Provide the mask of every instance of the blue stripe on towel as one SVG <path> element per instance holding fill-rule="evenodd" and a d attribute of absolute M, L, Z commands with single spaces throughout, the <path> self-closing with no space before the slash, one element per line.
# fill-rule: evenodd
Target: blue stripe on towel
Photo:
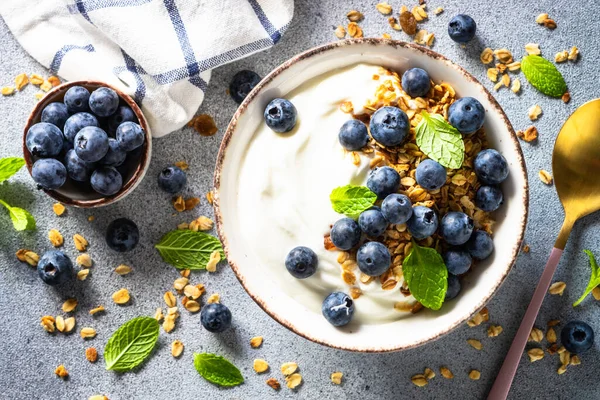
<path fill-rule="evenodd" d="M 281 38 L 282 33 L 276 29 L 274 25 L 270 21 L 260 5 L 257 0 L 248 0 L 248 1 L 266 32 L 268 33 L 271 39 L 273 44 L 277 43 Z"/>
<path fill-rule="evenodd" d="M 125 51 L 121 49 L 122 54 L 125 61 L 126 66 L 126 70 L 130 72 L 133 75 L 136 82 L 136 89 L 134 95 L 134 99 L 140 106 L 146 94 L 146 87 L 144 82 L 142 79 L 140 74 L 146 74 L 142 67 L 137 64 L 135 60 L 128 55 Z"/>
<path fill-rule="evenodd" d="M 64 46 L 56 52 L 51 63 L 50 64 L 49 68 L 52 73 L 57 74 L 61 64 L 64 57 L 69 51 L 78 49 L 80 50 L 84 50 L 88 52 L 94 52 L 95 50 L 92 44 L 89 44 L 85 46 L 71 45 L 66 45 Z"/>
<path fill-rule="evenodd" d="M 70 4 L 66 6 L 70 14 L 76 14 L 81 13 L 87 20 L 91 22 L 87 13 L 94 10 L 106 8 L 117 7 L 126 7 L 142 5 L 150 2 L 154 0 L 77 0 L 75 4 Z"/>

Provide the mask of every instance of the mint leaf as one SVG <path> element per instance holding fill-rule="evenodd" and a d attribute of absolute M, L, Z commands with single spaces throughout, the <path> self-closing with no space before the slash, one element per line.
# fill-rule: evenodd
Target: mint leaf
<path fill-rule="evenodd" d="M 337 212 L 353 218 L 357 217 L 362 212 L 370 208 L 374 204 L 377 199 L 377 195 L 371 191 L 368 187 L 352 185 L 345 185 L 347 186 L 338 187 L 333 190 L 330 195 L 330 199 L 333 209 Z"/>
<path fill-rule="evenodd" d="M 2 204 L 9 212 L 10 217 L 13 223 L 14 228 L 18 231 L 29 230 L 36 230 L 36 222 L 34 218 L 30 213 L 25 210 L 21 208 L 16 207 L 12 207 L 8 204 L 2 200 L 0 200 L 0 204 Z"/>
<path fill-rule="evenodd" d="M 164 235 L 160 241 L 155 247 L 159 252 L 164 261 L 180 269 L 190 269 L 194 270 L 205 269 L 208 262 L 213 251 L 220 251 L 222 261 L 225 257 L 221 243 L 218 238 L 202 232 L 196 232 L 189 230 L 174 230 Z"/>
<path fill-rule="evenodd" d="M 600 285 L 600 268 L 597 263 L 592 252 L 589 250 L 583 250 L 588 255 L 590 263 L 591 269 L 592 269 L 590 279 L 588 284 L 582 296 L 574 303 L 573 302 L 573 307 L 579 305 L 592 291 L 596 286 Z"/>
<path fill-rule="evenodd" d="M 227 387 L 236 386 L 244 382 L 244 379 L 241 373 L 237 367 L 223 357 L 214 354 L 204 353 L 194 353 L 194 365 L 198 373 L 206 380 L 217 385 Z"/>
<path fill-rule="evenodd" d="M 9 157 L 0 159 L 0 183 L 6 180 L 12 176 L 22 168 L 25 163 L 24 159 L 19 157 Z"/>
<path fill-rule="evenodd" d="M 402 266 L 404 277 L 408 285 L 411 294 L 424 306 L 433 310 L 440 309 L 444 301 L 447 289 L 448 271 L 440 254 L 433 248 L 422 247 L 413 241 L 411 251 L 404 261 Z"/>
<path fill-rule="evenodd" d="M 554 64 L 542 57 L 537 55 L 529 55 L 522 58 L 521 63 L 521 68 L 527 80 L 537 89 L 548 96 L 560 98 L 567 90 L 567 86 L 563 77 Z"/>
<path fill-rule="evenodd" d="M 110 338 L 104 350 L 104 356 L 107 370 L 113 370 L 119 372 L 125 372 L 129 371 L 140 364 L 149 356 L 156 344 L 159 334 L 159 324 L 156 319 L 149 317 L 137 317 L 127 322 L 117 329 Z"/>
<path fill-rule="evenodd" d="M 465 148 L 461 133 L 446 121 L 442 115 L 436 114 L 431 115 L 425 111 L 421 111 L 422 119 L 416 127 L 416 142 L 422 152 L 445 167 L 453 169 L 459 169 L 463 164 Z"/>

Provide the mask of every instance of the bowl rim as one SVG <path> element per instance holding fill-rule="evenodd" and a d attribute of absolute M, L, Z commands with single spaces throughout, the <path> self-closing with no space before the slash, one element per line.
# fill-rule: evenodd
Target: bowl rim
<path fill-rule="evenodd" d="M 48 196 L 66 205 L 82 208 L 93 208 L 100 207 L 112 204 L 120 200 L 132 192 L 142 179 L 150 163 L 151 153 L 151 134 L 148 123 L 143 113 L 137 103 L 128 95 L 119 89 L 105 82 L 90 80 L 80 80 L 63 83 L 51 89 L 33 108 L 26 122 L 23 133 L 23 140 L 22 147 L 27 169 L 30 175 L 32 174 L 33 158 L 26 146 L 26 136 L 34 121 L 40 117 L 43 110 L 47 105 L 55 101 L 56 96 L 74 86 L 86 86 L 107 87 L 114 90 L 121 99 L 132 109 L 145 133 L 144 147 L 139 164 L 132 176 L 115 195 L 109 196 L 104 196 L 98 199 L 86 200 L 75 200 L 54 190 L 49 190 L 41 188 Z"/>
<path fill-rule="evenodd" d="M 460 66 L 441 54 L 419 45 L 391 39 L 377 38 L 356 38 L 337 41 L 317 46 L 296 55 L 279 65 L 263 78 L 246 97 L 234 114 L 229 124 L 222 140 L 216 162 L 213 180 L 213 205 L 217 232 L 222 244 L 228 262 L 245 291 L 268 315 L 289 330 L 304 338 L 316 343 L 337 349 L 365 353 L 381 353 L 411 349 L 435 340 L 454 330 L 482 308 L 497 292 L 514 266 L 523 242 L 529 210 L 529 185 L 526 165 L 521 147 L 511 123 L 500 105 L 488 90 L 472 75 Z M 297 328 L 284 317 L 272 311 L 262 298 L 250 290 L 246 284 L 245 279 L 235 260 L 230 258 L 228 241 L 223 227 L 220 203 L 221 170 L 224 162 L 228 146 L 237 127 L 238 120 L 245 111 L 247 107 L 274 78 L 295 64 L 318 54 L 345 46 L 362 45 L 387 45 L 396 48 L 400 47 L 419 52 L 433 59 L 443 61 L 454 68 L 468 80 L 475 84 L 487 98 L 495 112 L 499 115 L 507 130 L 517 153 L 518 166 L 524 178 L 522 202 L 524 206 L 524 212 L 521 218 L 521 225 L 518 238 L 512 250 L 511 260 L 506 266 L 502 274 L 494 284 L 493 289 L 484 296 L 479 303 L 471 307 L 470 311 L 436 335 L 428 337 L 408 345 L 402 345 L 383 347 L 356 348 L 335 343 L 314 337 L 307 332 Z"/>

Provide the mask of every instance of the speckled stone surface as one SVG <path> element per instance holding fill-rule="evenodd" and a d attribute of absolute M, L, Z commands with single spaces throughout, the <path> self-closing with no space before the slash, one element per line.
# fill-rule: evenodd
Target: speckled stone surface
<path fill-rule="evenodd" d="M 152 245 L 177 224 L 204 215 L 213 216 L 207 201 L 190 213 L 174 215 L 167 195 L 158 190 L 154 177 L 166 164 L 185 159 L 190 165 L 186 194 L 202 196 L 209 190 L 219 142 L 236 105 L 224 91 L 234 72 L 246 67 L 262 75 L 298 52 L 335 39 L 332 27 L 346 22 L 345 13 L 354 8 L 366 13 L 362 26 L 366 36 L 379 36 L 386 31 L 399 40 L 409 39 L 402 33 L 394 32 L 374 7 L 376 2 L 323 0 L 319 1 L 297 1 L 292 26 L 275 48 L 214 71 L 206 98 L 199 112 L 213 115 L 220 129 L 216 137 L 201 137 L 188 127 L 154 142 L 153 159 L 146 179 L 126 201 L 92 212 L 70 208 L 60 219 L 52 213 L 52 200 L 37 190 L 24 169 L 7 184 L 0 185 L 0 197 L 12 204 L 29 209 L 39 222 L 36 233 L 15 233 L 5 211 L 0 211 L 0 366 L 0 399 L 84 399 L 99 393 L 113 399 L 261 399 L 265 398 L 330 399 L 482 399 L 489 390 L 531 295 L 564 216 L 553 187 L 544 186 L 536 177 L 540 168 L 551 170 L 552 143 L 563 121 L 581 103 L 600 96 L 598 73 L 600 43 L 597 39 L 598 6 L 594 0 L 525 2 L 512 0 L 496 3 L 480 0 L 465 2 L 444 0 L 428 2 L 431 10 L 443 5 L 445 13 L 432 17 L 421 26 L 437 35 L 433 48 L 463 66 L 491 89 L 494 85 L 485 78 L 486 68 L 478 60 L 483 47 L 507 47 L 520 59 L 528 42 L 539 42 L 544 55 L 552 59 L 555 53 L 577 44 L 582 54 L 580 62 L 558 65 L 567 80 L 573 99 L 568 105 L 535 92 L 522 78 L 523 92 L 519 97 L 504 88 L 495 94 L 517 130 L 530 126 L 526 109 L 537 103 L 545 112 L 535 124 L 541 134 L 538 144 L 522 143 L 529 171 L 531 202 L 526 240 L 532 251 L 521 255 L 502 288 L 489 304 L 490 322 L 501 325 L 505 331 L 497 338 L 486 337 L 487 324 L 471 329 L 465 325 L 433 343 L 409 351 L 387 354 L 359 354 L 329 349 L 296 336 L 271 319 L 250 299 L 226 265 L 215 274 L 193 273 L 190 281 L 205 283 L 209 293 L 218 292 L 234 314 L 234 328 L 218 336 L 200 329 L 199 316 L 183 312 L 174 333 L 161 333 L 155 353 L 134 373 L 118 374 L 105 370 L 102 358 L 92 365 L 84 357 L 85 348 L 95 346 L 100 354 L 111 333 L 122 323 L 137 315 L 152 315 L 157 307 L 164 306 L 162 295 L 179 275 L 174 268 L 162 262 Z M 600 333 L 600 304 L 590 297 L 577 309 L 570 307 L 584 289 L 590 271 L 582 249 L 598 250 L 598 216 L 589 216 L 576 225 L 554 280 L 567 282 L 564 296 L 548 296 L 536 324 L 544 330 L 547 320 L 558 318 L 563 323 L 575 318 L 587 321 Z M 524 355 L 509 398 L 516 399 L 598 399 L 599 344 L 581 358 L 583 363 L 558 376 L 558 356 L 548 356 L 532 365 Z M 51 248 L 46 232 L 55 227 L 65 235 L 65 251 L 74 259 L 77 254 L 71 236 L 77 232 L 88 238 L 94 265 L 87 280 L 58 291 L 41 283 L 33 269 L 16 261 L 14 252 L 23 246 L 42 253 Z M 20 156 L 22 130 L 37 90 L 31 86 L 11 97 L 0 97 L 0 156 Z M 240 387 L 222 390 L 199 378 L 192 364 L 193 352 L 221 353 L 239 366 L 247 381 Z M 46 70 L 25 53 L 0 18 L 0 86 L 11 84 L 15 75 L 24 72 L 46 74 Z M 109 221 L 123 215 L 136 221 L 141 228 L 141 243 L 132 253 L 120 255 L 108 250 L 102 235 Z M 39 325 L 41 315 L 61 315 L 60 304 L 69 297 L 78 298 L 76 333 L 67 336 L 47 334 Z M 461 49 L 445 34 L 447 21 L 458 12 L 470 13 L 478 23 L 478 39 Z M 277 393 L 264 383 L 271 375 L 284 382 L 278 367 L 285 361 L 297 361 L 305 382 L 295 393 L 284 387 Z M 437 372 L 442 365 L 450 367 L 456 378 L 447 381 L 439 375 L 424 388 L 414 387 L 409 378 L 429 366 Z M 118 307 L 111 300 L 111 294 L 124 286 L 132 293 L 132 304 Z M 554 32 L 537 25 L 533 20 L 540 12 L 548 12 L 559 24 Z M 259 376 L 252 371 L 253 358 L 265 358 L 272 370 Z M 170 343 L 177 338 L 186 344 L 182 358 L 174 359 L 170 353 Z M 97 338 L 84 342 L 77 332 L 88 325 L 98 331 Z M 135 272 L 122 278 L 111 271 L 122 262 L 132 266 Z M 56 377 L 52 371 L 63 363 L 71 375 L 66 382 Z M 336 370 L 345 373 L 343 386 L 332 385 L 328 376 Z M 262 334 L 266 340 L 259 350 L 250 349 L 249 338 Z M 465 343 L 468 338 L 481 339 L 484 349 L 478 352 Z M 107 312 L 93 317 L 87 311 L 102 303 Z M 481 370 L 481 380 L 472 382 L 467 376 L 471 369 Z M 94 223 L 87 220 L 90 213 L 96 217 Z M 401 5 L 392 0 L 395 11 Z"/>

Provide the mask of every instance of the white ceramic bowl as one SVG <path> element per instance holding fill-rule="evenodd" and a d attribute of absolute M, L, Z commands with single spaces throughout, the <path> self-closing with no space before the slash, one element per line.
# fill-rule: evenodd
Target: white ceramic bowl
<path fill-rule="evenodd" d="M 520 146 L 513 129 L 502 109 L 491 95 L 473 76 L 441 55 L 423 47 L 396 41 L 381 39 L 360 39 L 335 42 L 309 50 L 290 59 L 266 76 L 248 96 L 233 117 L 222 142 L 217 162 L 214 180 L 215 191 L 214 202 L 218 231 L 230 264 L 246 291 L 266 312 L 286 327 L 309 340 L 336 348 L 367 352 L 377 352 L 401 350 L 417 346 L 440 337 L 465 321 L 486 304 L 500 286 L 514 263 L 522 243 L 528 211 L 528 187 L 526 169 Z M 256 260 L 236 224 L 238 220 L 236 203 L 239 163 L 257 128 L 263 121 L 263 111 L 267 103 L 275 97 L 283 97 L 306 81 L 323 73 L 360 62 L 386 66 L 398 72 L 411 67 L 420 67 L 428 71 L 434 82 L 445 81 L 453 86 L 459 97 L 471 96 L 477 98 L 486 109 L 485 128 L 491 146 L 501 152 L 509 162 L 510 176 L 502 185 L 505 203 L 497 213 L 494 239 L 495 251 L 489 259 L 481 263 L 463 279 L 463 289 L 456 299 L 445 304 L 440 311 L 425 310 L 409 317 L 385 324 L 361 325 L 339 329 L 330 325 L 318 310 L 311 310 L 284 292 L 275 282 L 266 268 Z"/>

